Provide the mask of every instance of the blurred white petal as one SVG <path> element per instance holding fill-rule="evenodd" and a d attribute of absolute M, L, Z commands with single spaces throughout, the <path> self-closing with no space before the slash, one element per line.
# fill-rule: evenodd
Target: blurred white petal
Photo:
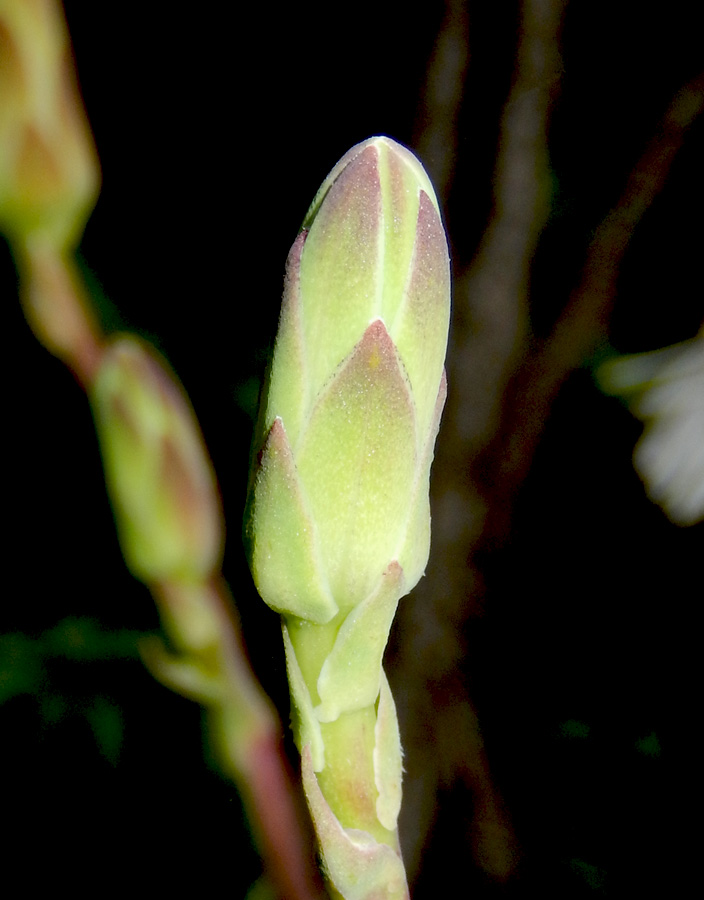
<path fill-rule="evenodd" d="M 704 519 L 704 331 L 700 333 L 695 339 L 654 352 L 625 357 L 608 362 L 599 369 L 598 376 L 602 388 L 609 393 L 624 395 L 628 400 L 633 413 L 645 423 L 645 429 L 634 450 L 634 465 L 651 499 L 660 506 L 675 524 L 687 526 Z"/>

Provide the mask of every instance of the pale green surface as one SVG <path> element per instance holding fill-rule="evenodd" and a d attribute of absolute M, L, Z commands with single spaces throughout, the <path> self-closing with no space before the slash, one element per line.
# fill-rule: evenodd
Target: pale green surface
<path fill-rule="evenodd" d="M 258 455 L 251 480 L 245 531 L 254 580 L 265 602 L 285 615 L 284 634 L 297 746 L 302 751 L 304 785 L 328 876 L 341 897 L 352 900 L 408 897 L 396 828 L 401 799 L 402 755 L 395 707 L 381 664 L 397 602 L 421 578 L 428 558 L 430 534 L 429 472 L 446 389 L 443 369 L 450 310 L 449 255 L 435 196 L 424 170 L 411 153 L 387 138 L 373 138 L 353 148 L 336 166 L 317 195 L 289 256 L 279 330 L 258 425 Z"/>
<path fill-rule="evenodd" d="M 343 828 L 327 804 L 311 766 L 309 753 L 304 751 L 302 768 L 304 789 L 316 826 L 321 846 L 324 870 L 335 887 L 346 900 L 403 900 L 409 896 L 403 863 L 392 847 L 376 841 L 367 833 L 354 829 Z"/>
<path fill-rule="evenodd" d="M 323 664 L 318 681 L 318 692 L 321 702 L 314 712 L 321 722 L 334 722 L 342 712 L 348 712 L 374 705 L 379 694 L 382 673 L 381 662 L 393 619 L 403 587 L 403 575 L 400 566 L 394 563 L 384 575 L 378 590 L 348 614 L 337 634 L 334 646 Z"/>
<path fill-rule="evenodd" d="M 378 793 L 376 804 L 377 817 L 383 826 L 389 830 L 395 830 L 400 809 L 402 796 L 402 752 L 396 708 L 386 676 L 382 669 L 375 732 L 375 745 L 373 755 L 375 782 Z"/>
<path fill-rule="evenodd" d="M 309 691 L 299 665 L 287 626 L 284 622 L 282 626 L 286 658 L 288 679 L 292 702 L 292 715 L 294 719 L 294 731 L 300 753 L 305 746 L 309 747 L 314 771 L 321 771 L 325 764 L 325 751 L 321 732 L 320 723 L 315 714 Z"/>
<path fill-rule="evenodd" d="M 330 620 L 338 609 L 327 584 L 321 559 L 319 538 L 298 474 L 283 423 L 276 419 L 263 448 L 255 482 L 256 506 L 246 524 L 246 530 L 253 535 L 251 564 L 261 596 L 277 611 L 322 624 Z"/>
<path fill-rule="evenodd" d="M 409 151 L 387 138 L 373 138 L 350 151 L 330 175 L 304 220 L 308 233 L 299 236 L 289 256 L 279 330 L 259 424 L 260 455 L 250 490 L 246 531 L 253 574 L 262 597 L 273 609 L 317 622 L 328 621 L 337 609 L 349 610 L 371 595 L 389 564 L 395 560 L 403 566 L 406 592 L 422 577 L 429 550 L 428 474 L 444 396 L 443 367 L 449 320 L 449 255 L 435 196 L 422 167 Z"/>
<path fill-rule="evenodd" d="M 311 515 L 317 526 L 322 557 L 332 593 L 340 609 L 349 609 L 359 604 L 375 590 L 397 547 L 414 481 L 416 469 L 414 412 L 408 385 L 392 344 L 382 324 L 377 321 L 370 326 L 344 366 L 319 399 L 300 447 L 297 463 L 301 483 L 305 485 Z"/>

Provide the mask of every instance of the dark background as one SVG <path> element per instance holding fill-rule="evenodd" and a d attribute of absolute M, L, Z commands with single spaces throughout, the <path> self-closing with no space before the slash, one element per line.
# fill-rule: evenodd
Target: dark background
<path fill-rule="evenodd" d="M 258 673 L 286 717 L 286 690 L 278 623 L 252 590 L 239 539 L 252 423 L 259 381 L 276 328 L 284 261 L 309 203 L 331 166 L 352 144 L 379 132 L 412 146 L 424 118 L 419 98 L 443 9 L 442 3 L 324 6 L 196 7 L 175 15 L 171 4 L 65 3 L 81 86 L 103 166 L 103 190 L 79 251 L 107 322 L 151 338 L 171 362 L 191 395 L 219 476 L 229 528 L 225 565 Z M 505 885 L 480 873 L 466 848 L 466 802 L 449 789 L 438 797 L 437 826 L 414 897 L 436 896 L 438 883 L 458 880 L 474 896 L 632 896 L 637 891 L 667 893 L 695 867 L 688 818 L 701 804 L 694 786 L 699 689 L 697 609 L 702 600 L 703 525 L 677 529 L 646 497 L 629 459 L 641 426 L 617 400 L 601 396 L 586 370 L 575 373 L 559 396 L 516 509 L 509 541 L 486 559 L 483 609 L 466 624 L 467 659 L 461 674 L 475 704 L 493 777 L 504 798 L 520 848 L 520 861 Z M 12 259 L 3 247 L 2 276 L 6 322 L 6 579 L 0 625 L 4 673 L 0 729 L 7 797 L 3 816 L 50 883 L 99 892 L 108 884 L 167 890 L 195 877 L 202 891 L 242 896 L 259 871 L 235 790 L 209 765 L 197 707 L 153 682 L 137 657 L 135 636 L 159 627 L 151 597 L 125 570 L 114 534 L 87 400 L 69 373 L 35 342 L 16 303 Z M 674 1 L 648 13 L 640 2 L 570 2 L 562 34 L 563 76 L 549 136 L 554 193 L 552 213 L 534 261 L 530 300 L 536 334 L 548 334 L 580 272 L 589 238 L 616 198 L 675 92 L 704 66 L 699 5 Z M 609 340 L 622 353 L 652 349 L 694 336 L 702 318 L 702 170 L 704 121 L 692 127 L 662 192 L 636 232 L 621 270 Z M 468 3 L 470 65 L 457 127 L 458 156 L 446 217 L 456 272 L 469 265 L 489 216 L 500 116 L 512 79 L 518 29 L 517 3 Z"/>

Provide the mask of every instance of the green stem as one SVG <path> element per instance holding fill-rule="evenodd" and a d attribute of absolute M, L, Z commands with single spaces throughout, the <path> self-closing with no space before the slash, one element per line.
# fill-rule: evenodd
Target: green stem
<path fill-rule="evenodd" d="M 376 808 L 377 791 L 373 761 L 375 743 L 376 707 L 368 707 L 361 710 L 340 715 L 335 722 L 321 724 L 325 750 L 325 768 L 317 775 L 322 793 L 343 827 L 363 830 L 372 835 L 378 842 L 387 844 L 399 853 L 398 836 L 381 825 L 377 817 Z"/>
<path fill-rule="evenodd" d="M 380 843 L 386 844 L 399 853 L 398 832 L 386 829 L 379 821 L 376 810 L 378 792 L 375 780 L 374 764 L 375 732 L 377 716 L 376 705 L 371 705 L 362 709 L 342 714 L 334 721 L 320 724 L 325 752 L 325 766 L 317 775 L 320 788 L 331 809 L 343 827 L 362 830 L 369 833 Z M 341 613 L 326 625 L 316 625 L 297 619 L 289 619 L 287 625 L 300 667 L 314 707 L 320 702 L 317 685 L 321 669 L 331 650 L 346 613 Z"/>

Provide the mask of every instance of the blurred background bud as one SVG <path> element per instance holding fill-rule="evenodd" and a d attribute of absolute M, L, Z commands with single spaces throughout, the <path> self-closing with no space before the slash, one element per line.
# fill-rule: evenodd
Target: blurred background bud
<path fill-rule="evenodd" d="M 0 227 L 15 243 L 38 239 L 47 241 L 58 250 L 73 249 L 77 244 L 98 194 L 100 177 L 98 160 L 76 82 L 70 42 L 60 4 L 51 0 L 32 2 L 0 1 Z"/>
<path fill-rule="evenodd" d="M 208 578 L 220 564 L 223 537 L 222 512 L 215 478 L 193 410 L 175 376 L 151 349 L 134 337 L 119 336 L 106 347 L 91 392 L 91 396 L 107 481 L 124 556 L 131 571 L 144 582 L 194 581 Z"/>

